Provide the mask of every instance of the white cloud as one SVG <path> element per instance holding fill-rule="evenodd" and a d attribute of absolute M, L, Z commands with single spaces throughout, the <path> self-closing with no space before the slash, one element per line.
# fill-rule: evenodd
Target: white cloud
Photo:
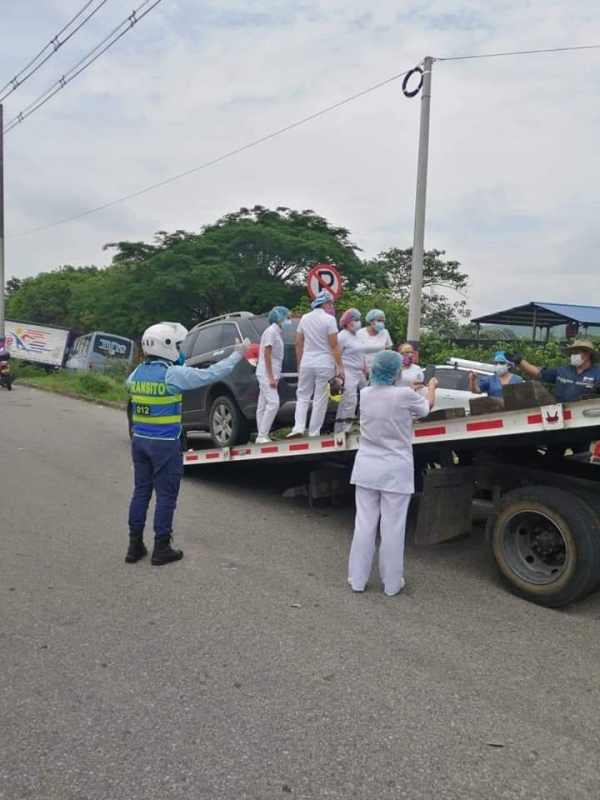
<path fill-rule="evenodd" d="M 428 53 L 437 56 L 590 43 L 597 8 L 593 0 L 512 2 L 409 1 L 400 8 L 394 0 L 378 0 L 367 7 L 356 0 L 307 0 L 292 7 L 282 0 L 166 0 L 112 50 L 35 115 L 6 136 L 7 234 L 51 222 L 135 191 L 221 155 L 412 66 Z M 597 96 L 600 50 L 578 53 L 438 63 L 434 67 L 427 243 L 462 261 L 471 279 L 471 306 L 476 314 L 535 299 L 600 304 L 600 292 L 589 281 L 597 250 L 595 195 L 600 176 L 596 151 L 600 114 Z M 245 204 L 312 208 L 348 229 L 368 256 L 393 245 L 411 244 L 420 101 L 403 98 L 398 81 L 265 144 L 152 193 L 78 221 L 7 242 L 7 275 L 27 275 L 65 263 L 107 263 L 102 244 L 119 239 L 150 239 L 156 229 L 197 228 Z M 40 0 L 36 22 L 30 22 L 15 3 L 4 17 L 2 29 L 10 46 L 0 54 L 0 76 L 9 76 L 80 7 L 80 0 Z M 122 18 L 109 5 L 30 82 L 6 102 L 6 117 L 16 114 Z"/>

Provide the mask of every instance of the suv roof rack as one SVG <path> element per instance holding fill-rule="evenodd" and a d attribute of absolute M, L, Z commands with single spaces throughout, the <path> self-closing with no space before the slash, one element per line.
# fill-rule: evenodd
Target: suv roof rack
<path fill-rule="evenodd" d="M 239 312 L 233 312 L 217 316 L 201 322 L 194 326 L 191 330 L 195 330 L 201 327 L 215 322 L 220 321 L 231 319 L 247 319 L 257 316 L 251 312 L 245 311 L 241 311 Z"/>

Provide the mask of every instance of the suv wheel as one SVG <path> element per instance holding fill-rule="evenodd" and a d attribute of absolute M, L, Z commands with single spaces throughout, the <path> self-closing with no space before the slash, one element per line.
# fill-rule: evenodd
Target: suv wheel
<path fill-rule="evenodd" d="M 216 398 L 212 404 L 209 417 L 210 433 L 213 443 L 218 447 L 227 447 L 247 442 L 251 432 L 251 425 L 243 415 L 236 403 L 230 396 L 223 395 Z"/>

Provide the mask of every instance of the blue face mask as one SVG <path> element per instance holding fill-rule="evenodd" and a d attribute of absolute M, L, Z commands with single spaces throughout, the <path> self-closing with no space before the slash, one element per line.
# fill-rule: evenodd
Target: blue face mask
<path fill-rule="evenodd" d="M 282 323 L 282 328 L 290 328 L 292 324 L 292 320 L 288 318 L 286 318 Z"/>
<path fill-rule="evenodd" d="M 177 365 L 184 365 L 186 360 L 184 354 L 180 352 L 177 361 L 174 363 Z"/>
<path fill-rule="evenodd" d="M 354 321 L 352 324 L 352 330 L 356 331 L 360 330 L 362 326 L 360 321 Z"/>
<path fill-rule="evenodd" d="M 377 321 L 379 322 L 375 322 L 374 327 L 374 329 L 378 332 L 382 332 L 385 328 L 385 322 Z"/>

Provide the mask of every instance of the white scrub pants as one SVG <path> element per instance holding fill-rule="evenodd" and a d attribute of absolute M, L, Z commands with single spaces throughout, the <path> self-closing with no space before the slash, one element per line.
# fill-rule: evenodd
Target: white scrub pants
<path fill-rule="evenodd" d="M 381 540 L 379 551 L 379 570 L 385 594 L 392 597 L 404 587 L 404 553 L 406 521 L 411 495 L 392 492 L 380 491 L 356 485 L 355 503 L 356 507 L 355 528 L 349 558 L 348 582 L 355 591 L 363 591 L 368 581 L 375 551 L 376 538 L 378 527 L 380 528 Z"/>
<path fill-rule="evenodd" d="M 257 437 L 268 437 L 280 406 L 280 399 L 278 389 L 270 386 L 268 378 L 260 378 L 258 380 L 260 389 L 256 413 L 257 430 L 258 432 Z"/>
<path fill-rule="evenodd" d="M 303 434 L 306 428 L 309 405 L 312 398 L 312 409 L 309 427 L 309 436 L 319 436 L 325 417 L 328 403 L 327 390 L 327 383 L 333 377 L 334 371 L 331 367 L 305 367 L 301 365 L 296 396 L 295 424 L 292 432 L 296 434 Z"/>
<path fill-rule="evenodd" d="M 358 401 L 358 391 L 361 378 L 364 378 L 364 373 L 356 373 L 346 372 L 345 379 L 344 392 L 338 406 L 334 431 L 337 432 L 345 432 L 350 429 L 351 423 L 341 421 L 354 417 Z"/>

